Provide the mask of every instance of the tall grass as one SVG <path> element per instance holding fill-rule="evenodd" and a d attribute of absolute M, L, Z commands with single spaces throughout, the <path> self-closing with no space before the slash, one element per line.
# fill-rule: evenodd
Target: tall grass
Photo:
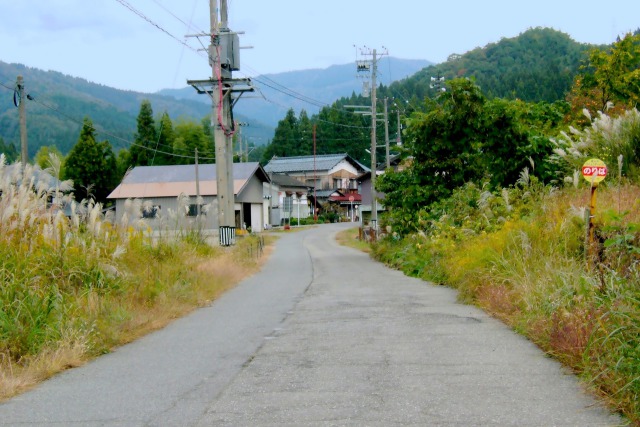
<path fill-rule="evenodd" d="M 4 157 L 0 157 L 0 345 L 0 398 L 10 396 L 66 367 L 74 366 L 159 327 L 199 306 L 206 304 L 244 277 L 257 270 L 261 259 L 247 256 L 247 246 L 255 244 L 255 236 L 240 239 L 234 248 L 211 247 L 188 233 L 179 233 L 176 238 L 155 240 L 140 217 L 139 203 L 131 203 L 126 226 L 114 225 L 112 217 L 102 215 L 102 205 L 90 201 L 77 204 L 68 192 L 69 183 L 54 185 L 33 166 L 11 165 L 12 173 L 7 173 Z M 56 175 L 56 164 L 49 173 Z"/>

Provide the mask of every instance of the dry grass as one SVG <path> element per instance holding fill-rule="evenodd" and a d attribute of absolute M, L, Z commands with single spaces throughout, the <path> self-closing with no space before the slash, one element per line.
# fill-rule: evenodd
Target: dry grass
<path fill-rule="evenodd" d="M 238 244 L 230 248 L 216 248 L 201 254 L 196 251 L 174 258 L 168 263 L 159 263 L 153 266 L 156 270 L 152 275 L 146 270 L 128 273 L 131 280 L 140 283 L 134 294 L 127 292 L 120 294 L 103 294 L 94 290 L 86 292 L 80 297 L 78 303 L 81 308 L 75 313 L 82 322 L 92 322 L 92 326 L 84 337 L 77 332 L 70 332 L 52 349 L 45 349 L 36 355 L 24 357 L 16 361 L 0 353 L 0 401 L 4 400 L 23 392 L 61 371 L 82 365 L 93 358 L 156 330 L 163 328 L 172 321 L 210 303 L 244 279 L 258 272 L 273 250 L 274 237 L 266 237 L 264 251 L 260 252 L 254 249 L 256 238 L 246 237 L 238 239 Z M 150 299 L 148 287 L 157 285 Z M 139 265 L 140 260 L 133 256 L 134 265 Z"/>
<path fill-rule="evenodd" d="M 339 244 L 353 248 L 361 251 L 366 253 L 370 253 L 371 249 L 370 244 L 363 240 L 360 240 L 359 235 L 359 228 L 356 227 L 339 232 L 336 236 L 336 240 Z"/>
<path fill-rule="evenodd" d="M 34 357 L 25 358 L 18 363 L 12 361 L 5 357 L 0 360 L 0 402 L 21 393 L 27 391 L 39 383 L 64 370 L 80 366 L 88 361 L 85 344 L 78 342 L 70 342 L 64 344 L 53 350 L 46 350 Z"/>

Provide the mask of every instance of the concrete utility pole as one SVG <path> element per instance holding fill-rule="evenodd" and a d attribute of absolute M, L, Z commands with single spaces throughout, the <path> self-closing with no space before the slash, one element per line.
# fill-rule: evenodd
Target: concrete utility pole
<path fill-rule="evenodd" d="M 377 85 L 376 81 L 377 75 L 377 65 L 378 57 L 376 49 L 372 49 L 372 61 L 357 61 L 357 71 L 371 72 L 371 110 L 370 114 L 372 119 L 371 126 L 371 147 L 370 151 L 371 157 L 371 226 L 376 237 L 378 224 L 377 215 L 377 202 L 376 198 L 377 194 L 375 189 L 376 179 L 377 160 L 376 157 L 377 141 L 376 129 L 378 120 L 377 117 Z M 350 106 L 346 105 L 345 107 L 359 108 L 361 106 Z M 386 99 L 385 101 L 385 124 L 386 122 Z M 387 149 L 387 159 L 388 157 L 388 147 Z"/>
<path fill-rule="evenodd" d="M 210 0 L 210 17 L 211 31 L 210 59 L 212 67 L 212 80 L 218 83 L 218 87 L 213 90 L 213 98 L 212 125 L 214 131 L 217 177 L 218 221 L 220 227 L 235 227 L 235 217 L 233 183 L 233 156 L 232 137 L 228 133 L 232 126 L 229 119 L 230 108 L 229 97 L 224 94 L 221 86 L 223 82 L 222 75 L 220 33 L 228 30 L 227 0 L 221 0 L 220 17 L 220 23 L 218 23 L 218 0 Z M 234 237 L 232 231 L 231 242 L 224 243 L 232 243 Z"/>
<path fill-rule="evenodd" d="M 27 127 L 26 124 L 26 97 L 24 93 L 24 87 L 23 76 L 17 76 L 16 89 L 16 96 L 14 96 L 14 102 L 18 108 L 19 112 L 19 125 L 20 129 L 21 151 L 21 162 L 24 167 L 28 161 Z"/>
<path fill-rule="evenodd" d="M 384 97 L 384 115 L 385 137 L 385 147 L 386 151 L 385 155 L 386 161 L 386 167 L 389 168 L 390 166 L 390 146 L 389 135 L 388 112 L 388 98 Z"/>
<path fill-rule="evenodd" d="M 228 27 L 228 15 L 227 0 L 221 0 L 221 4 L 218 10 L 218 0 L 210 0 L 210 34 L 199 34 L 195 36 L 210 36 L 210 45 L 208 51 L 209 60 L 212 70 L 212 78 L 205 80 L 188 80 L 188 84 L 194 87 L 200 94 L 209 94 L 212 99 L 212 115 L 211 122 L 214 136 L 217 177 L 218 224 L 220 228 L 220 245 L 229 246 L 235 242 L 235 212 L 233 166 L 233 136 L 235 132 L 235 125 L 231 119 L 231 112 L 236 100 L 232 98 L 233 94 L 254 91 L 249 79 L 232 79 L 232 71 L 239 70 L 239 44 L 238 33 L 231 32 Z M 218 21 L 218 11 L 221 15 Z M 241 88 L 235 87 L 245 85 Z"/>
<path fill-rule="evenodd" d="M 371 130 L 371 225 L 377 237 L 377 205 L 375 183 L 376 185 L 376 172 L 377 168 L 376 157 L 376 144 L 377 110 L 376 105 L 377 101 L 376 97 L 377 93 L 377 85 L 376 81 L 377 71 L 377 53 L 376 49 L 373 49 L 372 56 L 371 79 L 372 86 L 371 89 L 371 115 L 372 119 Z"/>
<path fill-rule="evenodd" d="M 397 143 L 396 141 L 397 146 L 401 146 L 402 145 L 401 134 L 401 123 L 400 112 L 399 107 L 396 112 L 397 114 Z"/>

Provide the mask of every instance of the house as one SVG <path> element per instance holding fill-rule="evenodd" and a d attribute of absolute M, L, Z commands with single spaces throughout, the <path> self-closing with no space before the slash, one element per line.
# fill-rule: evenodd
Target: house
<path fill-rule="evenodd" d="M 196 182 L 196 165 L 148 166 L 138 166 L 127 173 L 121 182 L 107 198 L 115 200 L 116 210 L 116 221 L 121 223 L 123 216 L 132 205 L 131 200 L 140 200 L 142 206 L 141 211 L 133 213 L 148 219 L 149 225 L 155 229 L 165 228 L 174 229 L 191 226 L 195 221 L 198 210 L 195 198 L 198 186 L 202 202 L 200 209 L 203 219 L 203 228 L 208 229 L 218 229 L 216 164 L 200 164 L 198 168 L 198 182 Z M 233 169 L 236 228 L 241 229 L 249 226 L 254 231 L 262 231 L 265 223 L 264 212 L 263 184 L 269 182 L 269 178 L 258 162 L 250 163 L 234 163 Z"/>
<path fill-rule="evenodd" d="M 332 154 L 328 155 L 284 157 L 275 157 L 265 166 L 265 170 L 269 175 L 285 174 L 302 182 L 316 190 L 342 190 L 357 189 L 357 177 L 370 170 L 347 154 Z"/>
<path fill-rule="evenodd" d="M 358 192 L 362 195 L 360 211 L 363 222 L 367 222 L 371 215 L 372 196 L 371 179 L 371 171 L 368 171 L 358 177 Z M 410 159 L 405 159 L 398 155 L 394 155 L 390 157 L 390 168 L 397 172 L 405 169 Z M 384 203 L 385 194 L 376 190 L 376 208 L 377 212 L 382 212 L 385 210 Z M 383 174 L 386 168 L 386 164 L 376 169 L 376 178 Z"/>
<path fill-rule="evenodd" d="M 308 194 L 311 189 L 308 185 L 286 174 L 271 174 L 271 179 L 269 183 L 264 183 L 263 193 L 265 198 L 268 202 L 265 206 L 265 211 L 264 218 L 268 219 L 270 225 L 284 225 L 285 222 L 290 223 L 292 218 L 306 218 L 310 216 L 312 211 L 309 201 Z"/>

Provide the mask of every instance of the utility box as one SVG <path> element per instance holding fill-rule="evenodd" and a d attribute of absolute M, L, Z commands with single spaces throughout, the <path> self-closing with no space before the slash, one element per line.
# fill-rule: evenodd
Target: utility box
<path fill-rule="evenodd" d="M 237 33 L 229 32 L 219 32 L 220 48 L 220 63 L 223 68 L 232 71 L 238 71 L 240 68 L 240 47 L 239 36 Z"/>
<path fill-rule="evenodd" d="M 218 37 L 219 45 L 209 45 L 209 53 L 210 65 L 213 66 L 215 62 L 213 61 L 219 58 L 223 74 L 227 77 L 229 77 L 231 71 L 238 71 L 240 68 L 240 49 L 239 36 L 237 33 L 229 32 L 219 32 Z"/>

